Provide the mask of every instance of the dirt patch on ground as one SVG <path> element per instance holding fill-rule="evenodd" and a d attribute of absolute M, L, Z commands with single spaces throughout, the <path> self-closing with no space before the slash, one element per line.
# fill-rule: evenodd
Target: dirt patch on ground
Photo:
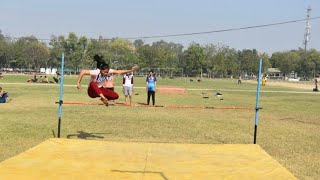
<path fill-rule="evenodd" d="M 174 86 L 162 86 L 158 88 L 158 92 L 161 94 L 177 94 L 186 95 L 187 93 L 187 91 L 185 89 Z"/>
<path fill-rule="evenodd" d="M 310 82 L 296 82 L 280 81 L 267 81 L 267 86 L 277 86 L 293 88 L 309 90 L 311 90 L 316 86 Z M 254 81 L 249 81 L 252 83 L 257 83 Z"/>

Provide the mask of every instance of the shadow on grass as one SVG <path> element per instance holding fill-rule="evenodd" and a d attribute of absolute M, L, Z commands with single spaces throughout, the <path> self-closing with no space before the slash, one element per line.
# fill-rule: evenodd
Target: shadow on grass
<path fill-rule="evenodd" d="M 54 130 L 52 130 L 53 137 L 56 138 L 56 136 Z"/>
<path fill-rule="evenodd" d="M 137 102 L 138 105 L 142 105 L 147 106 L 149 105 L 147 103 Z"/>
<path fill-rule="evenodd" d="M 86 139 L 91 138 L 89 139 L 93 138 L 97 138 L 101 139 L 105 137 L 100 135 L 103 134 L 107 134 L 105 133 L 90 133 L 82 131 L 77 131 L 77 134 L 71 134 L 67 135 L 68 140 L 69 139 L 74 138 Z"/>
<path fill-rule="evenodd" d="M 137 103 L 139 106 L 148 107 L 166 107 L 162 105 L 152 105 L 152 103 L 151 101 L 149 105 L 146 103 L 137 102 Z"/>

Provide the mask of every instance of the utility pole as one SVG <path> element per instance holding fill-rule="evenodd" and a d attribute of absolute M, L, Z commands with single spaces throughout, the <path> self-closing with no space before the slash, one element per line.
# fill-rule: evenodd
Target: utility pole
<path fill-rule="evenodd" d="M 310 19 L 311 9 L 312 11 L 311 6 L 308 6 L 307 13 L 307 20 L 305 29 L 304 40 L 303 42 L 305 51 L 307 51 L 309 46 L 310 38 L 310 33 L 311 35 L 310 30 L 311 30 Z"/>

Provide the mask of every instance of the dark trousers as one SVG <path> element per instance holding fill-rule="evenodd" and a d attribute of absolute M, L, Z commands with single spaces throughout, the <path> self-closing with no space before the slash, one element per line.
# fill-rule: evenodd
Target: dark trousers
<path fill-rule="evenodd" d="M 115 92 L 111 90 L 104 88 L 103 87 L 99 88 L 95 82 L 92 82 L 89 84 L 88 91 L 87 90 L 89 97 L 93 98 L 100 97 L 101 92 L 108 100 L 114 100 L 119 98 L 118 94 Z"/>
<path fill-rule="evenodd" d="M 8 98 L 8 94 L 6 93 L 4 93 L 0 99 L 0 103 L 5 103 L 7 98 Z"/>
<path fill-rule="evenodd" d="M 150 97 L 152 94 L 152 102 L 154 106 L 155 104 L 155 91 L 148 91 L 147 105 L 148 104 L 149 105 L 150 101 Z"/>

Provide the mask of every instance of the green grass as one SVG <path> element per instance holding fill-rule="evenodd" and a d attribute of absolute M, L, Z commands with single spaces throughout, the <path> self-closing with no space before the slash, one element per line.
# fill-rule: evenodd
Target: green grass
<path fill-rule="evenodd" d="M 222 144 L 249 144 L 253 142 L 254 110 L 185 109 L 181 109 L 99 106 L 63 105 L 63 112 L 61 137 L 106 140 L 152 142 L 197 143 Z M 262 87 L 260 106 L 264 108 L 259 113 L 259 119 L 257 143 L 274 158 L 300 179 L 320 179 L 320 122 L 319 117 L 320 103 L 320 93 L 290 93 L 268 92 L 264 91 L 298 91 L 302 92 L 306 90 L 272 86 Z M 0 104 L 0 162 L 28 149 L 57 134 L 57 118 L 58 105 L 53 102 L 58 101 L 59 93 L 59 84 L 29 84 L 25 81 L 32 76 L 20 75 L 6 75 L 0 82 L 0 86 L 10 93 L 13 101 L 7 104 Z M 237 85 L 235 79 L 231 80 L 204 79 L 200 83 L 188 81 L 191 78 L 173 79 L 166 79 L 158 78 L 158 87 L 169 85 L 189 89 L 213 89 L 211 90 L 188 90 L 188 95 L 156 94 L 157 105 L 168 105 L 229 106 L 255 106 L 256 84 L 243 81 L 242 85 Z M 82 81 L 83 91 L 76 90 L 76 76 L 65 76 L 64 101 L 100 102 L 98 99 L 92 99 L 87 96 L 85 87 L 88 82 L 88 77 Z M 136 88 L 134 92 L 140 94 L 133 96 L 133 103 L 146 103 L 146 93 L 144 88 Z M 120 91 L 121 77 L 116 77 L 116 89 L 121 97 L 116 102 L 124 102 L 124 97 Z M 135 78 L 135 87 L 145 87 L 145 78 Z M 214 95 L 219 89 L 223 94 L 223 101 Z M 203 98 L 201 93 L 206 91 L 209 96 L 208 100 Z"/>

